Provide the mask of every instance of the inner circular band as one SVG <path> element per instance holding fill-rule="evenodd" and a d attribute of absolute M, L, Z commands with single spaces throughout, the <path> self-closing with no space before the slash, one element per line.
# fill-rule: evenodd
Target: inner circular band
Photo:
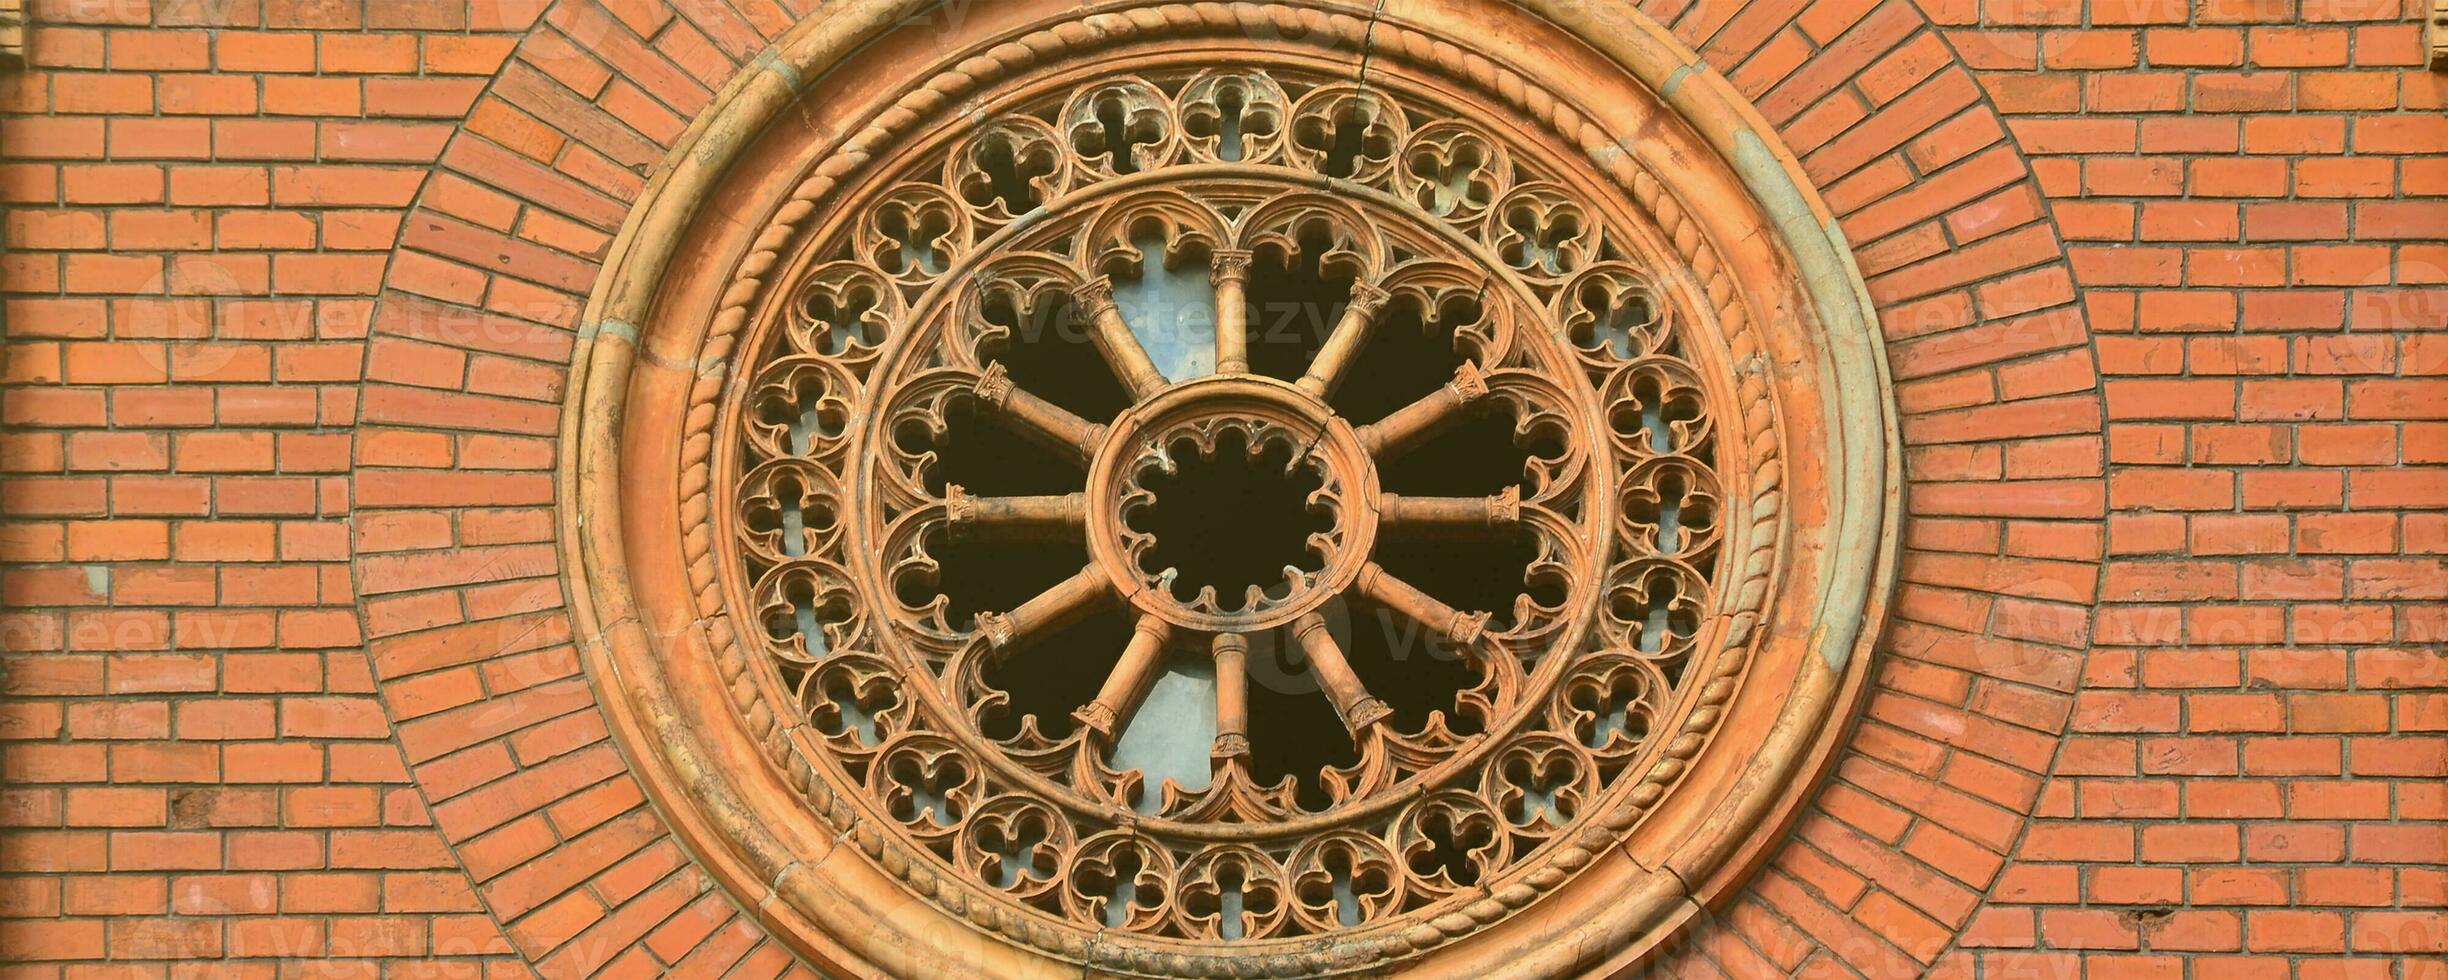
<path fill-rule="evenodd" d="M 1178 384 L 1116 418 L 1090 469 L 1087 524 L 1092 556 L 1136 608 L 1184 630 L 1220 633 L 1249 632 L 1290 624 L 1350 586 L 1363 569 L 1375 531 L 1376 469 L 1351 426 L 1313 396 L 1287 383 L 1260 375 L 1214 375 Z M 1267 485 L 1315 488 L 1302 494 L 1294 524 L 1309 524 L 1287 548 L 1280 533 L 1253 545 L 1263 550 L 1246 564 L 1183 552 L 1253 527 L 1186 527 L 1204 517 L 1238 522 L 1245 513 L 1167 514 L 1164 508 L 1211 503 L 1237 479 L 1264 493 Z M 1244 564 L 1238 576 L 1201 575 L 1218 565 Z M 1167 541 L 1159 529 L 1168 528 L 1201 539 Z M 1248 563 L 1270 568 L 1270 573 L 1249 574 Z"/>

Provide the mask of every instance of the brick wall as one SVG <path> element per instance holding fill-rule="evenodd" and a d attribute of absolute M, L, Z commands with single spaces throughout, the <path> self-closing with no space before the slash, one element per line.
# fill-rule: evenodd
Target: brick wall
<path fill-rule="evenodd" d="M 2448 953 L 2448 785 L 2448 673 L 2441 655 L 2448 615 L 2448 333 L 2448 72 L 2428 72 L 2423 34 L 2396 0 L 2094 4 L 2087 21 L 2035 8 L 1954 35 L 2039 177 L 2084 296 L 2107 410 L 2107 561 L 2090 654 L 2035 822 L 1961 945 L 2033 965 L 2109 964 L 2134 974 L 2232 977 L 2441 976 Z"/>
<path fill-rule="evenodd" d="M 224 959 L 385 962 L 396 972 L 517 971 L 518 964 L 430 823 L 372 687 L 352 573 L 351 465 L 366 335 L 407 205 L 534 13 L 433 2 L 34 0 L 28 68 L 0 79 L 0 199 L 5 199 L 6 434 L 6 707 L 1 709 L 0 956 L 28 976 L 57 975 L 62 963 Z"/>
<path fill-rule="evenodd" d="M 0 955 L 11 977 L 180 974 L 230 959 L 254 974 L 787 970 L 788 958 L 693 870 L 622 770 L 568 644 L 550 530 L 552 440 L 577 307 L 644 174 L 713 91 L 812 0 L 33 0 L 29 67 L 0 79 L 0 282 L 7 343 L 1 410 Z M 1808 4 L 1656 0 L 1643 4 L 1757 101 L 1841 215 L 1889 334 L 1912 481 L 1904 580 L 1875 695 L 1832 785 L 1756 885 L 1666 966 L 1676 974 L 2448 978 L 2448 377 L 2448 72 L 2428 71 L 2417 0 L 1825 0 Z"/>

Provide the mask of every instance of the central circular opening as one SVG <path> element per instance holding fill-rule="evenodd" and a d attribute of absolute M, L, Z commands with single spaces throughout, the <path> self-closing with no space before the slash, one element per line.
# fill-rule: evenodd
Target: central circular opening
<path fill-rule="evenodd" d="M 1328 546 L 1322 535 L 1333 528 L 1334 516 L 1325 502 L 1310 499 L 1324 484 L 1324 471 L 1316 455 L 1300 451 L 1287 440 L 1263 439 L 1254 447 L 1242 432 L 1228 431 L 1216 437 L 1212 451 L 1187 436 L 1176 440 L 1163 454 L 1174 464 L 1171 474 L 1153 463 L 1142 470 L 1137 481 L 1154 499 L 1130 512 L 1130 528 L 1153 537 L 1153 545 L 1140 554 L 1141 571 L 1159 582 L 1170 574 L 1169 591 L 1178 602 L 1193 603 L 1211 589 L 1216 611 L 1237 612 L 1292 595 L 1298 585 L 1325 568 Z"/>

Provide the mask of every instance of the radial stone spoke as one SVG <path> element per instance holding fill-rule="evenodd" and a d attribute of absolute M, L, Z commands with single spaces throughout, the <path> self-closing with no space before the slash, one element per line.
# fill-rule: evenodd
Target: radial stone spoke
<path fill-rule="evenodd" d="M 1426 441 L 1460 418 L 1464 408 L 1488 395 L 1488 388 L 1474 365 L 1466 360 L 1457 370 L 1455 379 L 1432 393 L 1390 414 L 1378 422 L 1361 428 L 1355 433 L 1363 447 L 1381 461 L 1396 456 Z"/>
<path fill-rule="evenodd" d="M 1437 536 L 1468 536 L 1512 528 L 1522 520 L 1519 487 L 1509 487 L 1504 491 L 1491 497 L 1431 497 L 1385 494 L 1381 496 L 1380 522 L 1382 526 Z"/>
<path fill-rule="evenodd" d="M 947 485 L 945 497 L 947 520 L 953 534 L 1005 540 L 1048 541 L 1075 537 L 1084 531 L 1086 493 L 1038 496 L 979 497 L 956 485 Z"/>
<path fill-rule="evenodd" d="M 1065 453 L 1084 463 L 1092 458 L 1105 427 L 1090 422 L 1017 386 L 1001 363 L 989 365 L 974 387 L 974 394 L 982 402 L 996 409 L 1000 415 L 1016 424 L 1024 433 L 1048 448 Z"/>
<path fill-rule="evenodd" d="M 1312 613 L 1299 618 L 1294 628 L 1310 669 L 1325 690 L 1348 730 L 1356 734 L 1381 721 L 1392 712 L 1383 700 L 1370 695 L 1329 633 L 1322 617 Z"/>
<path fill-rule="evenodd" d="M 1355 288 L 1340 320 L 1313 358 L 1312 363 L 1295 385 L 1322 399 L 1331 397 L 1347 369 L 1364 346 L 1379 311 L 1390 294 L 1372 284 L 1359 284 Z"/>
<path fill-rule="evenodd" d="M 1055 633 L 1076 622 L 1114 595 L 1110 580 L 1098 566 L 1090 564 L 1077 573 L 1027 601 L 1008 613 L 979 613 L 976 622 L 977 631 L 996 658 L 1006 657 L 1025 644 Z"/>
<path fill-rule="evenodd" d="M 1216 729 L 1211 755 L 1215 759 L 1245 758 L 1249 755 L 1246 664 L 1247 640 L 1239 634 L 1226 633 L 1215 635 L 1212 646 L 1215 675 Z"/>
<path fill-rule="evenodd" d="M 1247 288 L 1252 254 L 1245 250 L 1226 250 L 1214 254 L 1211 272 L 1216 316 L 1215 353 L 1215 373 L 1220 374 L 1246 374 L 1249 370 Z"/>
<path fill-rule="evenodd" d="M 1092 339 L 1100 352 L 1135 399 L 1144 399 L 1165 387 L 1168 383 L 1122 316 L 1116 303 L 1111 278 L 1101 277 L 1074 290 L 1074 304 L 1088 313 Z"/>
<path fill-rule="evenodd" d="M 1362 595 L 1421 625 L 1441 632 L 1448 641 L 1465 648 L 1475 646 L 1483 635 L 1491 615 L 1486 612 L 1465 612 L 1448 605 L 1387 571 L 1372 561 L 1362 569 L 1357 584 Z"/>
<path fill-rule="evenodd" d="M 1154 616 L 1142 615 L 1125 650 L 1104 682 L 1096 699 L 1073 712 L 1074 719 L 1110 740 L 1135 711 L 1150 689 L 1161 661 L 1163 648 L 1171 634 L 1171 625 Z"/>

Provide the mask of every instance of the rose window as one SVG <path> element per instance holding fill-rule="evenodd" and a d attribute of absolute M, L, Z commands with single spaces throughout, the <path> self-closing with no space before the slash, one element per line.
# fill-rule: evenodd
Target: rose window
<path fill-rule="evenodd" d="M 752 638 L 826 739 L 830 760 L 935 856 L 1045 913 L 1149 934 L 1231 940 L 1326 933 L 1419 907 L 1492 878 L 1560 832 L 1644 749 L 1688 669 L 1701 622 L 1721 586 L 1716 402 L 1685 353 L 1683 301 L 1608 215 L 1500 135 L 1418 94 L 1280 70 L 1238 66 L 1110 78 L 1016 103 L 879 182 L 805 274 L 734 402 L 737 578 L 762 627 Z"/>
<path fill-rule="evenodd" d="M 1129 4 L 1133 14 L 1000 13 L 930 42 L 895 33 L 847 58 L 836 100 L 730 138 L 731 169 L 673 170 L 690 195 L 671 226 L 633 225 L 631 249 L 705 274 L 607 278 L 593 323 L 624 388 L 581 400 L 574 495 L 608 508 L 570 531 L 588 569 L 572 600 L 603 629 L 597 675 L 628 693 L 614 719 L 667 788 L 659 800 L 727 887 L 803 929 L 793 945 L 818 962 L 950 975 L 1021 973 L 1047 960 L 1126 974 L 1315 976 L 1437 955 L 1468 971 L 1470 936 L 1564 901 L 1622 905 L 1584 924 L 1655 938 L 1746 857 L 1744 831 L 1789 810 L 1860 667 L 1849 659 L 1867 595 L 1882 594 L 1879 384 L 1823 386 L 1867 364 L 1826 339 L 1826 303 L 1790 250 L 1810 232 L 1740 188 L 1749 180 L 1627 80 L 1631 109 L 1582 106 L 1409 26 L 1278 4 Z M 1645 110 L 1648 141 L 1591 141 L 1597 119 Z M 1352 43 L 1388 46 L 1355 73 Z"/>

